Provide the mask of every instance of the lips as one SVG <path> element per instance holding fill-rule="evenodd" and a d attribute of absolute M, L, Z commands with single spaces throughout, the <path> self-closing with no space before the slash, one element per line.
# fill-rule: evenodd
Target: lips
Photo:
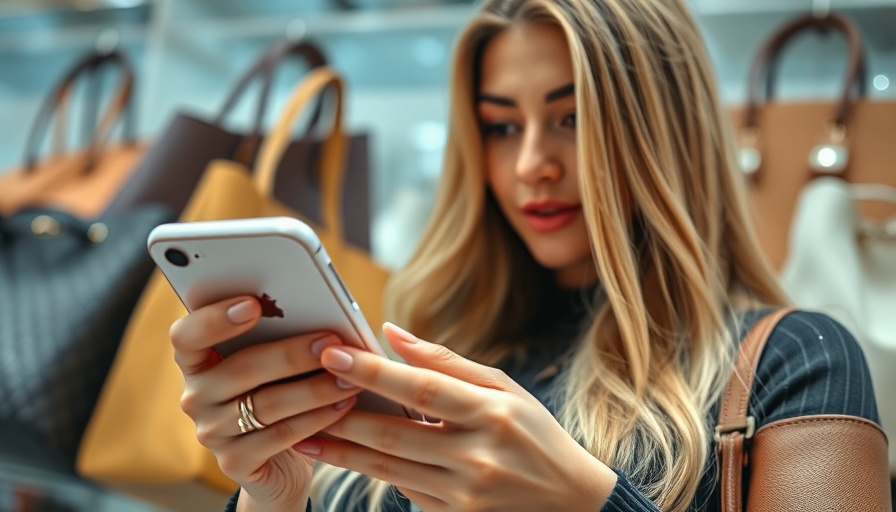
<path fill-rule="evenodd" d="M 530 202 L 523 206 L 522 211 L 528 224 L 536 231 L 544 233 L 560 230 L 575 220 L 581 211 L 581 204 L 574 204 L 557 201 Z"/>

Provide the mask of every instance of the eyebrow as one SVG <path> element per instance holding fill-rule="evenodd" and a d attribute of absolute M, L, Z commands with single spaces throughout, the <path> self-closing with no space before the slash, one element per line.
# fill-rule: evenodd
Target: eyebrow
<path fill-rule="evenodd" d="M 557 88 L 547 93 L 544 98 L 545 103 L 550 103 L 569 96 L 573 94 L 575 90 L 574 83 L 570 83 Z M 503 106 L 514 107 L 517 105 L 515 100 L 505 97 L 484 93 L 478 95 L 478 103 L 490 103 Z"/>

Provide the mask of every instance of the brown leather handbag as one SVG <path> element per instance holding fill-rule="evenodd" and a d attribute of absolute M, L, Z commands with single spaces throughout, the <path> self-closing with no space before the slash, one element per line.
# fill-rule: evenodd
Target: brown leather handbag
<path fill-rule="evenodd" d="M 26 143 L 24 165 L 0 174 L 0 215 L 9 215 L 28 207 L 41 207 L 57 209 L 82 218 L 96 218 L 102 213 L 136 166 L 143 153 L 143 148 L 135 142 L 133 101 L 134 75 L 132 67 L 125 55 L 117 51 L 104 53 L 92 52 L 79 60 L 62 78 L 46 99 L 35 120 Z M 77 84 L 88 77 L 88 101 L 80 113 L 78 121 L 83 122 L 87 139 L 80 147 L 69 150 L 65 149 L 67 134 L 67 114 Z M 109 101 L 99 123 L 95 122 L 100 100 L 99 73 L 106 68 L 117 68 L 119 77 L 118 88 Z M 40 156 L 40 147 L 52 124 L 54 150 L 50 155 Z M 121 118 L 124 122 L 124 136 L 120 142 L 109 143 L 110 136 Z"/>
<path fill-rule="evenodd" d="M 721 511 L 728 512 L 842 511 L 883 512 L 891 510 L 886 437 L 879 425 L 862 418 L 840 415 L 815 415 L 784 419 L 755 429 L 755 419 L 747 414 L 747 405 L 758 363 L 766 342 L 777 324 L 791 309 L 782 309 L 763 318 L 750 330 L 740 347 L 734 372 L 725 390 L 715 437 L 718 463 L 721 470 Z"/>
<path fill-rule="evenodd" d="M 765 41 L 752 63 L 747 86 L 748 96 L 745 106 L 731 112 L 741 143 L 741 166 L 750 178 L 755 221 L 763 249 L 776 269 L 780 269 L 788 254 L 789 232 L 797 198 L 804 185 L 819 175 L 839 176 L 853 183 L 872 183 L 896 185 L 896 173 L 892 173 L 892 162 L 896 161 L 896 145 L 892 141 L 896 128 L 896 101 L 871 100 L 865 97 L 866 71 L 861 33 L 850 19 L 836 12 L 823 17 L 803 16 L 793 19 L 775 32 Z M 837 101 L 778 102 L 775 97 L 775 80 L 784 48 L 797 37 L 818 32 L 842 33 L 848 43 L 849 55 L 843 84 Z M 884 221 L 892 212 L 883 204 L 870 202 L 861 206 L 863 217 Z"/>

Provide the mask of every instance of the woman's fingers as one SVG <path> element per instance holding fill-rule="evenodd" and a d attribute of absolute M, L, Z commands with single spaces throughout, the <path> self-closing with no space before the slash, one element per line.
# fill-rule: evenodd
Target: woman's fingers
<path fill-rule="evenodd" d="M 342 402 L 351 399 L 361 391 L 355 387 L 348 387 L 330 374 L 323 373 L 301 381 L 264 386 L 250 393 L 254 417 L 263 424 L 270 426 L 287 419 Z M 237 421 L 242 417 L 239 403 L 248 396 L 244 394 L 223 403 L 194 409 L 188 405 L 183 407 L 188 414 L 195 419 L 202 419 L 197 430 L 197 436 L 202 444 L 210 448 L 215 448 L 229 442 L 233 437 L 242 434 Z"/>
<path fill-rule="evenodd" d="M 327 347 L 341 344 L 340 339 L 334 335 L 326 333 L 316 333 L 250 346 L 236 352 L 205 373 L 202 377 L 206 380 L 207 398 L 213 402 L 223 403 L 265 384 L 304 375 L 322 368 L 319 358 L 322 351 Z"/>
<path fill-rule="evenodd" d="M 436 418 L 460 425 L 468 425 L 481 417 L 481 407 L 490 398 L 486 393 L 492 391 L 426 368 L 415 368 L 353 347 L 343 346 L 329 347 L 323 352 L 321 361 L 325 369 L 349 382 L 410 408 L 432 418 Z"/>
<path fill-rule="evenodd" d="M 421 422 L 360 411 L 356 411 L 327 428 L 325 432 L 340 439 L 370 448 L 379 452 L 397 457 L 435 466 L 450 467 L 453 454 L 445 455 L 445 425 Z"/>
<path fill-rule="evenodd" d="M 444 500 L 453 487 L 447 480 L 451 473 L 443 468 L 424 464 L 383 454 L 362 446 L 345 441 L 320 438 L 310 438 L 299 443 L 293 448 L 298 452 L 325 463 L 361 473 L 428 496 L 442 504 L 441 508 L 436 506 L 435 510 L 445 509 Z"/>
<path fill-rule="evenodd" d="M 213 304 L 196 310 L 172 324 L 169 334 L 175 349 L 175 360 L 186 377 L 206 370 L 209 366 L 210 361 L 219 361 L 220 358 L 210 357 L 214 354 L 212 346 L 237 336 L 251 329 L 257 322 L 261 314 L 260 304 L 253 297 L 240 297 Z"/>
<path fill-rule="evenodd" d="M 459 355 L 442 345 L 431 343 L 417 337 L 405 330 L 393 324 L 386 322 L 383 327 L 384 334 L 395 351 L 412 366 L 420 368 L 427 368 L 482 387 L 502 390 L 517 389 L 522 389 L 501 371 L 491 367 L 485 366 L 465 358 Z"/>
<path fill-rule="evenodd" d="M 296 444 L 308 438 L 339 419 L 349 411 L 355 400 L 353 397 L 336 404 L 325 406 L 306 413 L 288 418 L 258 430 L 252 431 L 232 438 L 227 447 L 218 447 L 215 451 L 219 465 L 225 474 L 238 481 L 247 480 L 274 456 L 289 449 Z M 237 418 L 233 418 L 234 426 Z"/>

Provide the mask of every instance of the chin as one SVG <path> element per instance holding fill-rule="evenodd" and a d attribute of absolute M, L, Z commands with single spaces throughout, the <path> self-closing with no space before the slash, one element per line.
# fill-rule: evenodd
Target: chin
<path fill-rule="evenodd" d="M 537 246 L 529 245 L 530 252 L 538 264 L 547 269 L 554 271 L 558 271 L 587 264 L 592 262 L 590 249 L 586 247 L 584 251 L 563 247 L 562 244 L 557 243 L 553 244 L 546 244 Z"/>

